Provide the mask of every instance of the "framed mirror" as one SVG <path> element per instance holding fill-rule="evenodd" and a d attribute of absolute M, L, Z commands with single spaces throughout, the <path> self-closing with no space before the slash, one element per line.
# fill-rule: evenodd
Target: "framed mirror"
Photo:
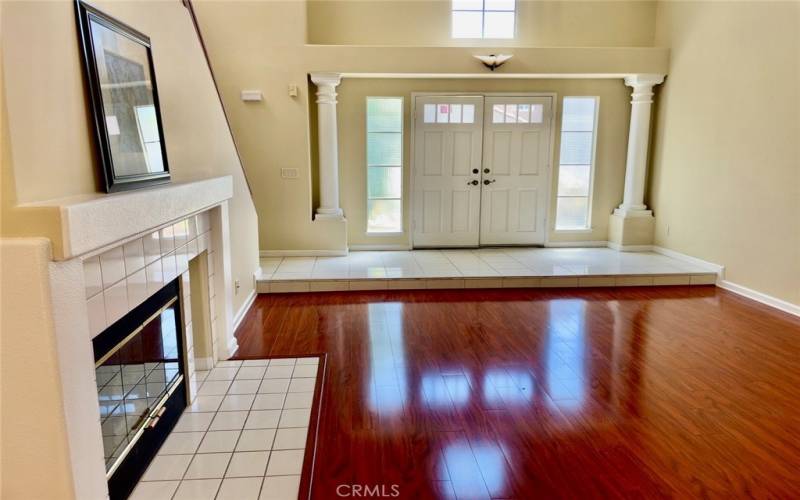
<path fill-rule="evenodd" d="M 80 0 L 76 0 L 76 8 L 79 36 L 83 57 L 103 177 L 106 191 L 113 192 L 169 182 L 170 178 L 151 49 L 150 39 L 145 35 Z"/>

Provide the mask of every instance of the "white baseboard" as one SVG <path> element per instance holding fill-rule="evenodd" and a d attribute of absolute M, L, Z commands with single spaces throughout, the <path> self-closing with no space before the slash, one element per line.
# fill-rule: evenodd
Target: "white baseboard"
<path fill-rule="evenodd" d="M 243 320 L 245 316 L 253 304 L 257 296 L 257 291 L 256 293 L 255 287 L 251 292 L 242 306 L 236 313 L 234 317 L 233 326 L 233 331 L 235 332 Z"/>
<path fill-rule="evenodd" d="M 720 280 L 717 284 L 718 287 L 725 289 L 737 294 L 775 308 L 796 316 L 800 317 L 800 306 L 743 286 L 726 280 Z"/>
<path fill-rule="evenodd" d="M 407 251 L 412 249 L 409 245 L 401 244 L 385 244 L 381 245 L 377 244 L 362 244 L 360 245 L 357 244 L 349 246 L 349 250 L 351 251 Z"/>
<path fill-rule="evenodd" d="M 346 250 L 261 250 L 259 253 L 261 257 L 309 257 L 332 256 L 346 256 L 349 252 Z"/>
<path fill-rule="evenodd" d="M 591 248 L 606 247 L 608 242 L 604 241 L 567 241 L 555 242 L 551 241 L 544 244 L 544 247 L 551 248 Z"/>
<path fill-rule="evenodd" d="M 718 276 L 718 283 L 724 279 L 724 266 L 694 257 L 666 248 L 658 246 L 653 246 L 651 251 L 679 260 L 697 265 L 706 266 L 712 269 Z"/>
<path fill-rule="evenodd" d="M 619 251 L 628 252 L 646 252 L 653 251 L 654 247 L 651 245 L 621 245 L 610 241 L 606 243 L 609 248 Z"/>

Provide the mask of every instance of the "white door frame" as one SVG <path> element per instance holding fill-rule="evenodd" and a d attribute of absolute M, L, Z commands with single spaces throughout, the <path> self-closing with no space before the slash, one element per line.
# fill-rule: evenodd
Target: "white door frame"
<path fill-rule="evenodd" d="M 410 149 L 409 160 L 410 176 L 408 197 L 409 203 L 413 203 L 414 169 L 415 146 L 414 142 L 416 121 L 416 98 L 432 96 L 454 96 L 515 97 L 552 97 L 552 112 L 550 118 L 550 137 L 548 158 L 549 162 L 546 177 L 546 183 L 548 187 L 545 193 L 546 211 L 544 246 L 548 246 L 551 223 L 551 200 L 554 163 L 555 132 L 556 116 L 559 111 L 557 92 L 482 92 L 478 91 L 462 92 L 411 92 L 411 99 Z M 416 222 L 413 217 L 413 206 L 410 206 L 409 240 L 411 249 L 414 249 L 414 231 Z"/>

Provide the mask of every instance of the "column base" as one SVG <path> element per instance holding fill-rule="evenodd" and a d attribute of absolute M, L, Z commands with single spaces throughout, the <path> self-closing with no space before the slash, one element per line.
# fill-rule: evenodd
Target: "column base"
<path fill-rule="evenodd" d="M 328 209 L 318 208 L 315 215 L 315 220 L 344 220 L 344 215 L 342 209 Z"/>
<path fill-rule="evenodd" d="M 608 243 L 610 248 L 623 251 L 649 251 L 652 247 L 654 239 L 654 233 L 655 219 L 650 210 L 632 210 L 616 209 L 609 219 L 609 230 Z"/>

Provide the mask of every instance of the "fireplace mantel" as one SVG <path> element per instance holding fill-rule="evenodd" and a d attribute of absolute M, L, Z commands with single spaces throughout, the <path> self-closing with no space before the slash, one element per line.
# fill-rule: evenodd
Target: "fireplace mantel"
<path fill-rule="evenodd" d="M 39 236 L 51 239 L 54 260 L 61 261 L 97 252 L 105 248 L 122 243 L 127 239 L 151 230 L 171 223 L 219 204 L 233 197 L 232 176 L 223 176 L 196 181 L 169 184 L 148 189 L 110 194 L 93 194 L 52 200 L 17 206 L 20 215 L 35 216 L 41 229 Z"/>

